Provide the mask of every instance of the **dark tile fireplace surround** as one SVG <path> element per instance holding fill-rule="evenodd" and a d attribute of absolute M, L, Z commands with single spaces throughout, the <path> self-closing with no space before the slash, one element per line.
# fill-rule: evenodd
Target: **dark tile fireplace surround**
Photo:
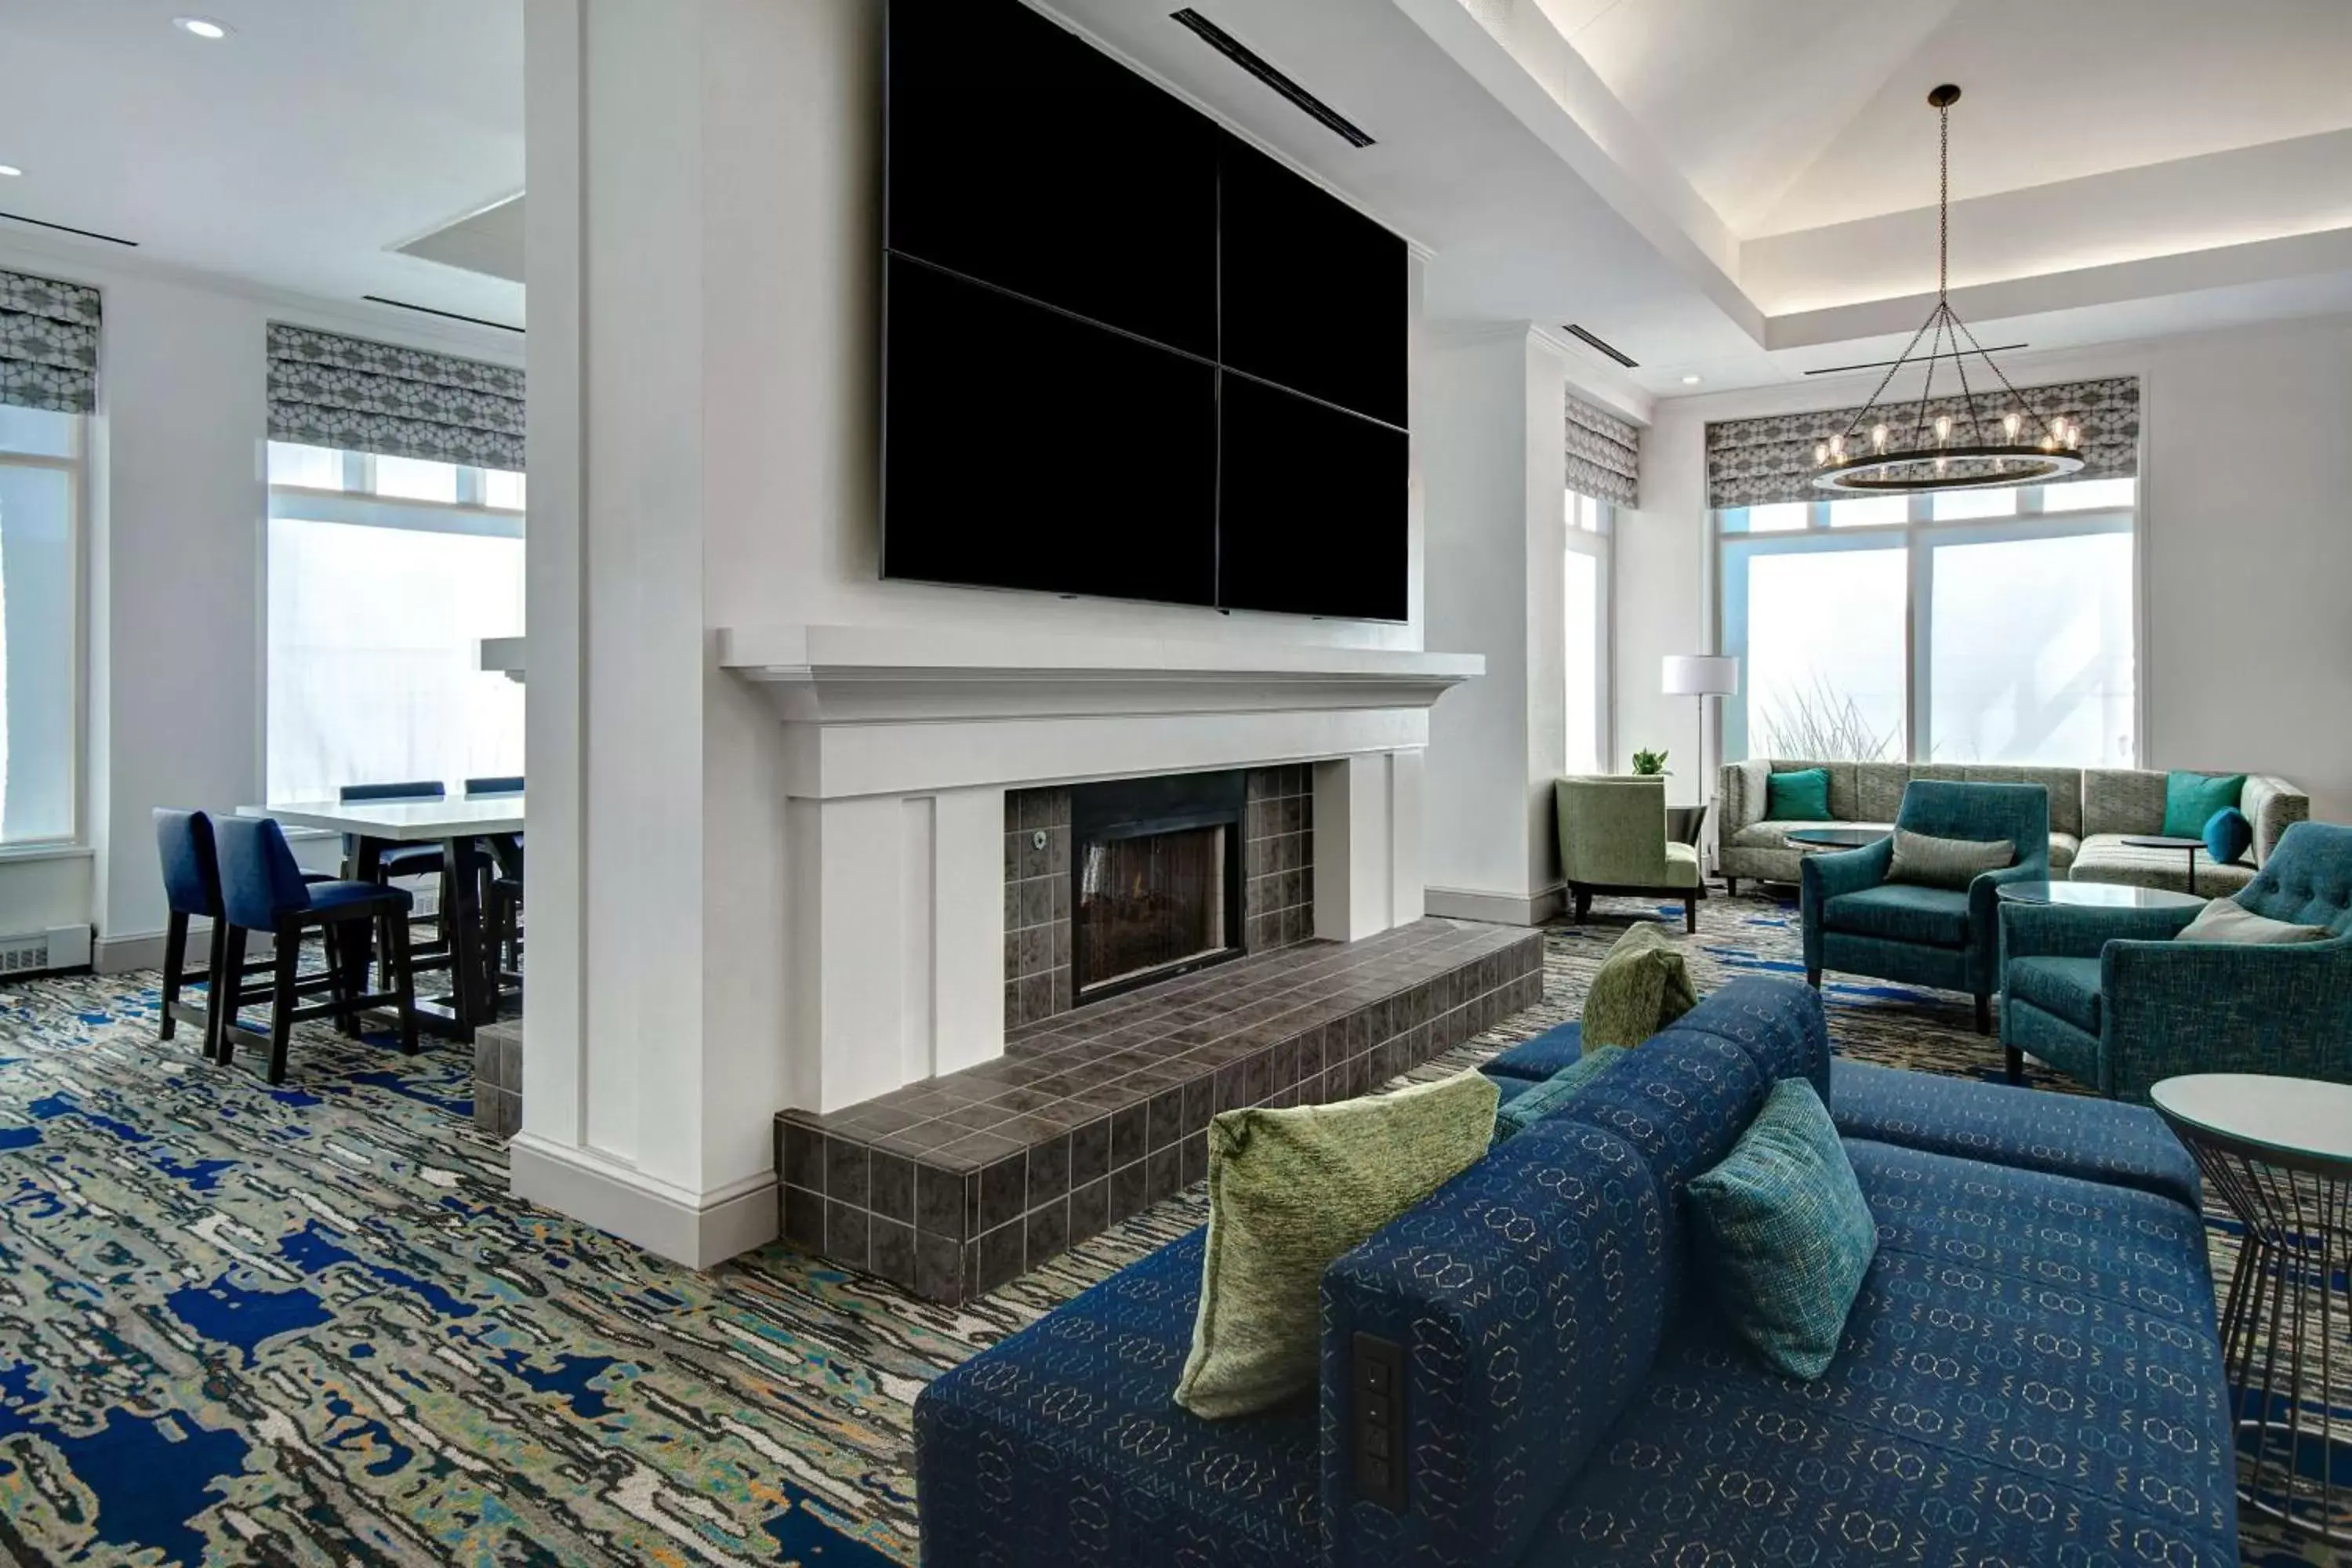
<path fill-rule="evenodd" d="M 1207 1123 L 1214 1112 L 1243 1106 L 1317 1104 L 1360 1096 L 1541 998 L 1542 938 L 1533 931 L 1428 919 L 1347 945 L 1307 940 L 1307 904 L 1273 903 L 1262 896 L 1252 915 L 1269 949 L 1011 1028 L 1002 1058 L 912 1085 L 832 1114 L 787 1110 L 776 1120 L 782 1234 L 793 1245 L 950 1305 L 994 1289 L 1205 1175 Z M 1257 837 L 1306 838 L 1303 791 L 1250 797 L 1253 824 L 1300 822 L 1301 828 Z M 1257 873 L 1277 899 L 1304 868 Z M 1036 807 L 1050 832 L 1051 804 Z"/>
<path fill-rule="evenodd" d="M 1072 868 L 1083 852 L 1083 823 L 1076 821 L 1070 787 L 1008 791 L 1005 812 L 1005 1026 L 1009 1032 L 1066 1012 L 1078 1001 Z M 1313 769 L 1302 764 L 1244 770 L 1238 776 L 1239 928 L 1226 938 L 1243 954 L 1259 954 L 1313 937 Z M 1197 775 L 1214 782 L 1234 775 Z"/>

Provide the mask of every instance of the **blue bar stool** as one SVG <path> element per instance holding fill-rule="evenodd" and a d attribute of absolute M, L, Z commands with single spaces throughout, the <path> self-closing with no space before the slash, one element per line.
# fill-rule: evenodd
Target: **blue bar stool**
<path fill-rule="evenodd" d="M 493 835 L 485 839 L 496 864 L 495 873 L 487 872 L 480 906 L 484 910 L 492 961 L 500 985 L 520 984 L 524 835 Z M 465 795 L 468 799 L 522 795 L 525 790 L 525 775 L 471 777 L 465 781 Z"/>
<path fill-rule="evenodd" d="M 292 1025 L 307 1019 L 336 1016 L 348 1031 L 356 1031 L 358 1011 L 390 1003 L 397 1008 L 403 1052 L 414 1056 L 418 1047 L 407 917 L 412 901 L 407 890 L 362 881 L 307 882 L 277 822 L 263 818 L 227 817 L 215 824 L 222 897 L 227 926 L 222 973 L 242 973 L 247 936 L 256 931 L 270 932 L 277 943 L 273 982 L 268 992 L 272 1022 L 266 1037 L 238 1022 L 236 1007 L 250 998 L 242 989 L 228 1005 L 216 1008 L 216 1060 L 228 1066 L 238 1037 L 269 1047 L 268 1082 L 282 1083 Z M 335 994 L 324 1003 L 301 1005 L 299 963 L 302 938 L 311 929 L 336 934 Z M 371 926 L 380 921 L 386 933 L 388 991 L 367 993 Z"/>
<path fill-rule="evenodd" d="M 187 1022 L 204 1029 L 204 1056 L 214 1058 L 215 1004 L 226 989 L 222 971 L 228 927 L 223 910 L 214 825 L 207 813 L 161 807 L 152 812 L 168 910 L 158 1039 L 173 1041 L 178 1022 Z M 210 921 L 209 952 L 203 969 L 185 967 L 191 921 L 197 917 Z M 205 1005 L 181 1000 L 184 988 L 199 984 L 205 987 Z M 240 987 L 246 976 L 265 972 L 268 963 L 247 963 L 236 977 Z M 317 873 L 305 873 L 306 880 L 326 880 Z M 333 968 L 334 953 L 331 944 L 330 962 Z"/>

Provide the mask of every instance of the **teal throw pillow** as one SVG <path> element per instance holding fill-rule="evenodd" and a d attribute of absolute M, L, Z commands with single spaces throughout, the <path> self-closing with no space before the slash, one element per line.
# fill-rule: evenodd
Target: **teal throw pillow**
<path fill-rule="evenodd" d="M 1560 1109 L 1594 1078 L 1625 1053 L 1627 1047 L 1605 1045 L 1583 1056 L 1539 1084 L 1501 1105 L 1496 1116 L 1495 1141 L 1505 1141 Z"/>
<path fill-rule="evenodd" d="M 2252 847 L 2253 832 L 2251 823 L 2242 811 L 2232 805 L 2217 811 L 2205 823 L 2201 833 L 2209 856 L 2218 863 L 2235 863 Z"/>
<path fill-rule="evenodd" d="M 2224 808 L 2238 805 L 2247 775 L 2209 775 L 2175 770 L 2167 774 L 2163 836 L 2188 838 L 2201 838 L 2213 814 Z"/>
<path fill-rule="evenodd" d="M 1829 801 L 1829 775 L 1827 768 L 1815 768 L 1771 773 L 1768 776 L 1764 819 L 1776 822 L 1832 820 Z"/>
<path fill-rule="evenodd" d="M 1820 1377 L 1832 1362 L 1877 1245 L 1876 1226 L 1829 1114 L 1809 1081 L 1794 1079 L 1779 1081 L 1750 1127 L 1723 1163 L 1689 1181 L 1686 1191 L 1695 1225 L 1696 1266 L 1735 1330 L 1774 1371 L 1809 1382 Z"/>

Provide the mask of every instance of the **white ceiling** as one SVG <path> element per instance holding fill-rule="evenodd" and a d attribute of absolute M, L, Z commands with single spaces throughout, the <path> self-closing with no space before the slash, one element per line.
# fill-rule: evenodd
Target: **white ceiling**
<path fill-rule="evenodd" d="M 0 180 L 0 210 L 139 241 L 141 256 L 346 302 L 371 294 L 518 326 L 523 321 L 520 283 L 397 252 L 395 247 L 516 195 L 523 182 L 522 0 L 0 0 L 0 162 L 22 167 L 23 177 Z M 203 42 L 173 26 L 173 17 L 194 12 L 234 29 L 225 41 Z M 0 236 L 45 232 L 0 219 Z"/>
<path fill-rule="evenodd" d="M 1374 146 L 1355 150 L 1170 20 L 1171 0 L 1031 0 L 1363 206 L 1428 251 L 1426 303 L 1437 321 L 1581 323 L 1642 362 L 1630 375 L 1577 348 L 1623 402 L 1778 382 L 1889 353 L 1924 315 L 1934 290 L 1934 120 L 1924 93 L 1943 79 L 1965 88 L 1954 118 L 1953 302 L 1994 340 L 2057 347 L 2352 308 L 2352 0 L 1912 0 L 1860 8 L 1829 0 L 1202 0 L 1210 16 L 1373 134 Z M 0 0 L 0 160 L 26 173 L 0 182 L 0 209 L 140 240 L 144 256 L 338 300 L 373 294 L 519 326 L 523 308 L 515 255 L 523 167 L 521 0 Z M 170 21 L 194 5 L 236 30 L 220 44 L 190 38 Z"/>

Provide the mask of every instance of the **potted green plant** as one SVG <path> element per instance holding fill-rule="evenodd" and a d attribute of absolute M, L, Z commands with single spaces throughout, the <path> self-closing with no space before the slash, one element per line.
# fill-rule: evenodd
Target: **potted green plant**
<path fill-rule="evenodd" d="M 1637 776 L 1662 776 L 1669 774 L 1665 765 L 1668 754 L 1665 751 L 1653 751 L 1645 749 L 1634 752 L 1632 761 L 1632 771 Z"/>

